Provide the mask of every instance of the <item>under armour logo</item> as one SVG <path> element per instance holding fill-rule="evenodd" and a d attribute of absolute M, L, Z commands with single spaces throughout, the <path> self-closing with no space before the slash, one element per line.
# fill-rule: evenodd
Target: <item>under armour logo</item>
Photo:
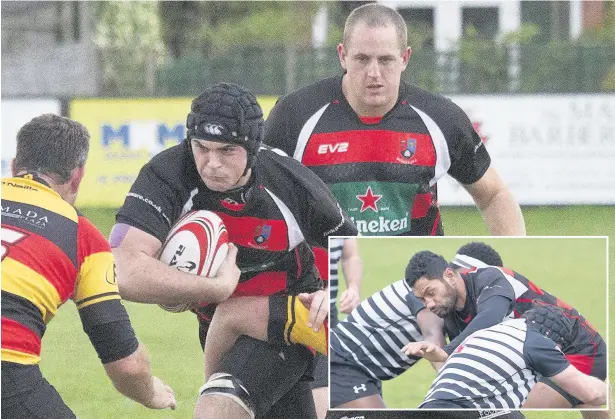
<path fill-rule="evenodd" d="M 222 135 L 223 126 L 208 123 L 203 126 L 203 131 L 208 134 L 215 135 Z"/>
<path fill-rule="evenodd" d="M 360 390 L 361 391 L 367 391 L 366 385 L 364 384 L 359 385 L 361 386 L 354 386 L 353 388 L 354 392 L 358 394 Z"/>

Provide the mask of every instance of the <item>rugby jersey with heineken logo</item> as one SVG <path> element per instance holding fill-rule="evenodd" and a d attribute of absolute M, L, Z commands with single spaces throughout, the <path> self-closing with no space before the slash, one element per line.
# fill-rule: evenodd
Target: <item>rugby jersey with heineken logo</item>
<path fill-rule="evenodd" d="M 280 149 L 313 170 L 329 187 L 362 235 L 442 235 L 443 231 L 437 199 L 437 181 L 447 173 L 463 184 L 472 184 L 481 178 L 490 165 L 490 157 L 465 113 L 455 104 L 442 96 L 431 93 L 401 81 L 398 103 L 381 118 L 362 118 L 354 112 L 342 93 L 342 76 L 335 76 L 301 89 L 281 99 L 266 120 L 265 141 L 268 145 Z"/>

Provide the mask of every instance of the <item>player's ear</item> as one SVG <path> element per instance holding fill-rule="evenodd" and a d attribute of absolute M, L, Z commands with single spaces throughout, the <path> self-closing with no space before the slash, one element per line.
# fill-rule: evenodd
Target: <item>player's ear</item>
<path fill-rule="evenodd" d="M 83 166 L 75 168 L 72 172 L 70 180 L 69 180 L 72 193 L 76 194 L 78 190 L 85 173 L 85 169 L 84 166 Z"/>
<path fill-rule="evenodd" d="M 337 47 L 338 57 L 339 55 L 340 64 L 343 70 L 346 71 L 346 69 L 347 71 L 345 59 L 346 61 L 346 56 L 344 46 L 341 42 Z"/>

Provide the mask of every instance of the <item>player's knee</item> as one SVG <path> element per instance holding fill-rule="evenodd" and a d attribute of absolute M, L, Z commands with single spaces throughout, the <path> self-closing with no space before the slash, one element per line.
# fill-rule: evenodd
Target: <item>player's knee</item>
<path fill-rule="evenodd" d="M 250 418 L 254 419 L 255 415 L 255 406 L 248 391 L 238 379 L 234 378 L 231 374 L 225 373 L 214 373 L 209 379 L 199 390 L 199 397 L 211 395 L 218 395 L 226 398 L 237 404 L 247 412 Z"/>

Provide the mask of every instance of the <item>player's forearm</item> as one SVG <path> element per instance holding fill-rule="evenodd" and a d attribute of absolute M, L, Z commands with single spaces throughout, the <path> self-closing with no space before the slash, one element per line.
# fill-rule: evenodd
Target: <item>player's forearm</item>
<path fill-rule="evenodd" d="M 362 274 L 363 270 L 361 258 L 357 257 L 353 257 L 342 261 L 342 269 L 347 286 L 349 288 L 353 287 L 358 291 L 360 290 L 362 281 Z"/>
<path fill-rule="evenodd" d="M 477 202 L 479 209 L 491 235 L 504 236 L 522 236 L 526 235 L 524 219 L 521 210 L 514 197 L 508 188 L 502 188 L 495 193 L 487 202 Z"/>
<path fill-rule="evenodd" d="M 597 378 L 584 374 L 577 370 L 574 366 L 570 365 L 562 372 L 550 378 L 553 382 L 570 394 L 580 400 L 585 404 L 595 406 L 600 406 L 606 404 L 607 384 Z"/>
<path fill-rule="evenodd" d="M 155 394 L 151 372 L 149 358 L 143 346 L 139 345 L 138 349 L 132 354 L 127 357 L 104 365 L 105 369 L 115 388 L 124 395 L 142 404 L 147 404 L 153 399 Z"/>
<path fill-rule="evenodd" d="M 229 295 L 219 282 L 211 279 L 179 271 L 142 252 L 125 249 L 119 247 L 112 249 L 116 260 L 120 295 L 126 300 L 144 303 L 151 303 L 173 305 L 189 303 L 204 302 L 216 303 L 225 300 Z"/>

